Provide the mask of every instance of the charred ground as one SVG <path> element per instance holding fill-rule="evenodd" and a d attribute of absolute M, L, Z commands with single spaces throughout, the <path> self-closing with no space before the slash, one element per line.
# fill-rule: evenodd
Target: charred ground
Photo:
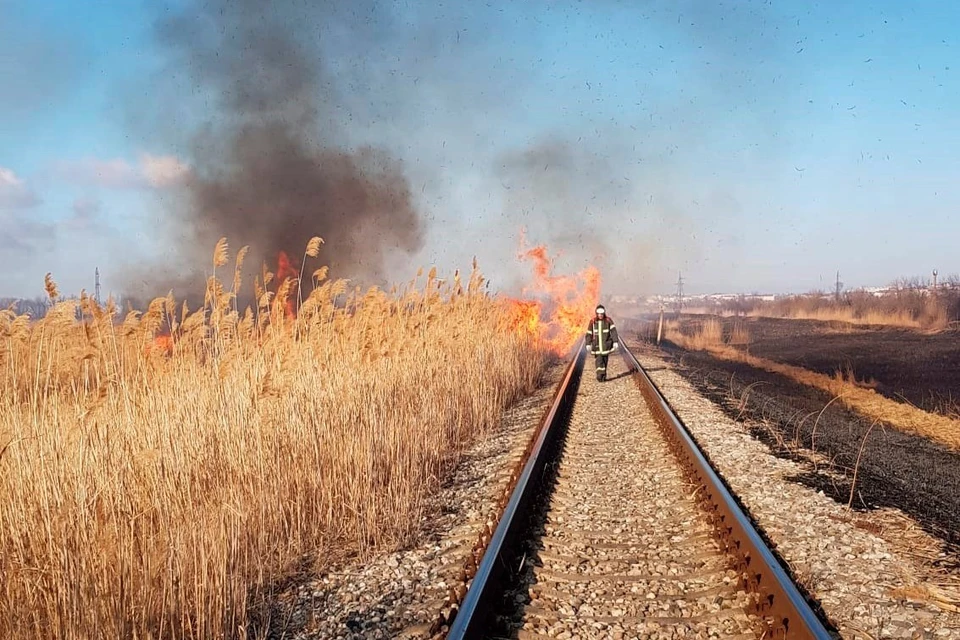
<path fill-rule="evenodd" d="M 745 327 L 751 337 L 748 345 L 733 345 L 755 356 L 804 368 L 828 375 L 851 373 L 857 380 L 870 384 L 879 393 L 897 401 L 911 403 L 925 410 L 950 415 L 960 414 L 960 332 L 950 330 L 937 333 L 924 333 L 918 330 L 887 327 L 854 326 L 846 323 L 768 318 L 722 318 L 725 336 L 738 323 Z M 704 316 L 684 316 L 681 325 L 699 322 Z"/>

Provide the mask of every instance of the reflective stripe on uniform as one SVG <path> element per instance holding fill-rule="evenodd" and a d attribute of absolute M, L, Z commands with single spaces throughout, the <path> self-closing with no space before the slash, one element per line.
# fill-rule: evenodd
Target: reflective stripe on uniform
<path fill-rule="evenodd" d="M 614 324 L 610 319 L 606 318 L 596 318 L 590 323 L 587 335 L 590 339 L 590 352 L 595 355 L 608 355 L 614 352 L 613 344 L 609 350 L 604 348 L 606 341 L 610 339 L 610 334 L 616 329 Z"/>

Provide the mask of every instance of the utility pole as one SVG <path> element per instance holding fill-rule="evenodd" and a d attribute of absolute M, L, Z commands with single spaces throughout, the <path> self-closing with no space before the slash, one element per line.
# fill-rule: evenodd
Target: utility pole
<path fill-rule="evenodd" d="M 840 280 L 840 273 L 838 269 L 836 279 L 836 283 L 835 298 L 836 302 L 840 302 L 843 283 Z"/>
<path fill-rule="evenodd" d="M 659 319 L 656 344 L 657 343 L 658 346 L 661 342 L 663 326 L 664 314 L 664 308 L 662 303 L 660 306 Z"/>
<path fill-rule="evenodd" d="M 677 301 L 676 311 L 678 316 L 681 314 L 683 306 L 683 282 L 682 273 L 678 271 L 677 291 L 676 295 Z"/>
<path fill-rule="evenodd" d="M 101 289 L 99 269 L 98 266 L 95 270 L 95 299 L 98 306 L 102 306 L 101 299 Z"/>

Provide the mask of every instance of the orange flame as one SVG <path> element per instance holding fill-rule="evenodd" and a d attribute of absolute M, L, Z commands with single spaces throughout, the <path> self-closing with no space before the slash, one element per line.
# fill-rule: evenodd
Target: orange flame
<path fill-rule="evenodd" d="M 155 353 L 165 356 L 171 356 L 173 352 L 173 346 L 174 344 L 172 336 L 168 334 L 163 334 L 155 337 L 152 342 L 148 343 L 145 347 L 144 352 L 148 355 Z"/>
<path fill-rule="evenodd" d="M 280 251 L 278 258 L 278 265 L 276 278 L 278 289 L 286 279 L 298 280 L 299 273 L 293 262 L 284 251 Z M 294 303 L 295 291 L 291 291 L 291 295 L 287 299 L 285 303 L 285 314 L 288 319 L 293 319 L 296 315 Z"/>
<path fill-rule="evenodd" d="M 525 298 L 531 295 L 546 301 L 523 299 L 507 299 L 512 328 L 521 335 L 540 339 L 547 348 L 560 355 L 565 355 L 582 335 L 598 301 L 601 287 L 601 274 L 597 267 L 590 265 L 574 275 L 552 275 L 553 264 L 545 245 L 525 248 L 525 238 L 521 235 L 520 259 L 533 261 L 534 283 L 522 290 Z"/>
<path fill-rule="evenodd" d="M 517 300 L 508 300 L 508 310 L 510 314 L 510 325 L 518 334 L 535 339 L 540 338 L 541 330 L 540 316 L 541 310 L 541 304 L 535 301 Z"/>

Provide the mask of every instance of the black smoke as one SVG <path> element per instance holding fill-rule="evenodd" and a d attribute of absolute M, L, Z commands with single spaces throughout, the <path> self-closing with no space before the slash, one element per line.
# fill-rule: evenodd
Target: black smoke
<path fill-rule="evenodd" d="M 355 14 L 361 4 L 327 2 L 309 3 L 212 0 L 175 14 L 161 14 L 156 23 L 156 37 L 167 57 L 162 74 L 144 106 L 156 119 L 139 125 L 155 127 L 183 145 L 191 169 L 179 194 L 163 203 L 157 232 L 172 237 L 175 248 L 158 263 L 134 273 L 132 287 L 150 294 L 173 287 L 188 295 L 195 293 L 210 265 L 213 246 L 224 235 L 234 250 L 249 244 L 251 262 L 256 270 L 263 262 L 273 270 L 281 250 L 299 261 L 311 236 L 323 236 L 322 263 L 330 266 L 332 275 L 374 283 L 384 281 L 384 261 L 390 252 L 412 252 L 422 247 L 424 226 L 415 205 L 401 161 L 378 148 L 348 148 L 339 129 L 349 116 L 334 106 L 338 89 L 322 55 L 319 39 L 341 22 L 375 30 L 379 26 Z"/>
<path fill-rule="evenodd" d="M 188 159 L 191 169 L 181 194 L 163 196 L 156 244 L 166 251 L 160 263 L 131 273 L 141 295 L 161 294 L 173 285 L 178 296 L 200 289 L 216 239 L 227 236 L 233 249 L 250 244 L 250 266 L 275 265 L 280 250 L 298 260 L 310 236 L 324 236 L 322 259 L 334 274 L 373 283 L 405 278 L 415 270 L 387 273 L 390 264 L 407 269 L 402 258 L 437 261 L 444 270 L 461 266 L 475 254 L 498 286 L 513 276 L 525 278 L 528 268 L 515 260 L 518 229 L 525 226 L 531 243 L 546 242 L 568 262 L 559 266 L 568 272 L 590 262 L 602 267 L 606 281 L 626 292 L 672 283 L 677 272 L 722 251 L 725 261 L 737 246 L 719 241 L 741 232 L 740 184 L 723 182 L 705 160 L 717 139 L 729 146 L 735 129 L 755 167 L 775 166 L 786 153 L 780 140 L 781 116 L 767 96 L 786 94 L 780 74 L 798 75 L 793 66 L 796 19 L 760 1 L 721 5 L 703 0 L 579 3 L 529 2 L 512 11 L 482 2 L 429 5 L 340 0 L 301 1 L 201 0 L 184 11 L 159 16 L 155 33 L 164 53 L 163 71 L 131 101 L 137 112 L 137 133 L 154 135 L 149 148 Z M 592 68 L 568 70 L 570 50 L 592 40 L 605 44 L 589 52 Z M 610 32 L 610 23 L 636 25 L 643 38 L 618 40 Z M 720 170 L 740 161 L 718 157 Z M 619 57 L 639 61 L 626 68 Z"/>

